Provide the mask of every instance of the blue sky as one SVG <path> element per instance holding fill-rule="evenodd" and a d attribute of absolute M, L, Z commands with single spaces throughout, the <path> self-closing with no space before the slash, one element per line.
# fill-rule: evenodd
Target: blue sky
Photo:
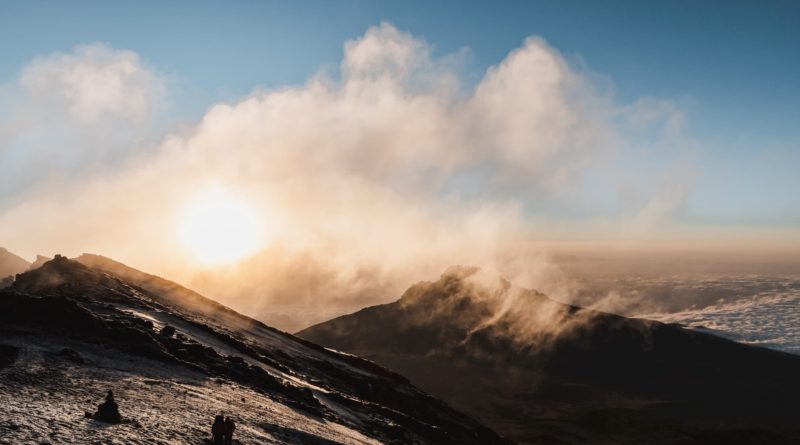
<path fill-rule="evenodd" d="M 487 67 L 498 63 L 528 36 L 539 35 L 623 105 L 645 96 L 677 102 L 687 117 L 683 134 L 700 148 L 689 150 L 694 182 L 681 217 L 684 224 L 745 226 L 763 229 L 797 229 L 800 224 L 800 124 L 800 2 L 679 1 L 424 2 L 332 1 L 310 2 L 11 2 L 0 4 L 0 83 L 12 82 L 33 58 L 57 51 L 70 52 L 75 45 L 98 42 L 135 52 L 168 79 L 171 120 L 197 120 L 215 102 L 236 102 L 256 88 L 273 88 L 303 82 L 321 69 L 335 72 L 342 58 L 344 41 L 362 36 L 367 28 L 385 21 L 430 43 L 438 56 L 469 48 L 463 78 L 478 83 Z M 627 176 L 646 175 L 667 156 L 655 149 L 638 158 L 624 160 L 619 167 Z M 591 190 L 591 177 L 584 186 Z"/>
<path fill-rule="evenodd" d="M 208 102 L 249 92 L 255 85 L 272 86 L 302 81 L 322 66 L 339 64 L 344 40 L 361 35 L 367 27 L 385 20 L 415 35 L 425 37 L 441 54 L 467 47 L 473 51 L 475 72 L 498 62 L 528 35 L 539 35 L 566 54 L 582 59 L 590 68 L 610 78 L 622 100 L 648 95 L 673 97 L 687 94 L 696 100 L 700 111 L 715 110 L 706 117 L 709 131 L 732 130 L 731 124 L 746 122 L 755 136 L 786 135 L 798 116 L 797 100 L 800 95 L 800 30 L 800 6 L 796 2 L 680 1 L 665 2 L 635 1 L 575 2 L 387 2 L 365 1 L 279 2 L 23 2 L 3 3 L 0 75 L 7 79 L 37 55 L 69 50 L 76 44 L 99 41 L 138 52 L 158 68 L 209 96 Z"/>

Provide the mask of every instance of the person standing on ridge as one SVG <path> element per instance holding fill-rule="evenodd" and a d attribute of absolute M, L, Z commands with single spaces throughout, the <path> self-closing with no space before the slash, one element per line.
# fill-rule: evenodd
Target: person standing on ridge
<path fill-rule="evenodd" d="M 120 423 L 122 419 L 118 409 L 118 405 L 115 400 L 113 392 L 109 390 L 105 398 L 105 401 L 99 405 L 97 411 L 92 416 L 94 419 L 109 423 Z"/>
<path fill-rule="evenodd" d="M 223 439 L 225 435 L 225 425 L 224 419 L 222 415 L 217 415 L 214 420 L 211 430 L 213 438 L 214 445 L 224 445 Z"/>
<path fill-rule="evenodd" d="M 233 445 L 233 436 L 236 426 L 232 418 L 228 416 L 225 418 L 224 427 L 224 445 Z"/>

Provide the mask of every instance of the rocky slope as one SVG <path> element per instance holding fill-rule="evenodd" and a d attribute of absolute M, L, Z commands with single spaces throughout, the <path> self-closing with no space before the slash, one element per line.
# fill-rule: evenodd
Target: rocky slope
<path fill-rule="evenodd" d="M 405 378 L 361 358 L 334 352 L 279 331 L 241 315 L 176 284 L 97 256 L 83 256 L 80 262 L 58 256 L 37 269 L 19 275 L 11 287 L 0 290 L 0 405 L 4 407 L 0 425 L 0 443 L 204 443 L 214 415 L 222 411 L 238 419 L 238 439 L 243 443 L 375 444 L 379 443 L 490 444 L 507 442 L 490 430 L 411 385 Z M 125 422 L 116 426 L 83 417 L 84 411 L 92 411 L 108 389 L 113 389 Z"/>
<path fill-rule="evenodd" d="M 412 382 L 520 443 L 663 444 L 713 444 L 800 443 L 800 356 L 744 345 L 684 327 L 596 312 L 558 303 L 535 291 L 516 288 L 506 281 L 473 268 L 451 268 L 438 281 L 415 284 L 395 303 L 371 307 L 303 330 L 296 335 L 323 345 L 367 357 L 410 378 Z"/>

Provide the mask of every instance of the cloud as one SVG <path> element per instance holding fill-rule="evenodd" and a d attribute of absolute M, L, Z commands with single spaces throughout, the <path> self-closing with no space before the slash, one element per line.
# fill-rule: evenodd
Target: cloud
<path fill-rule="evenodd" d="M 104 44 L 77 46 L 72 53 L 56 53 L 34 60 L 21 74 L 20 83 L 32 100 L 63 107 L 69 116 L 83 124 L 95 122 L 106 117 L 110 117 L 134 121 L 141 121 L 151 116 L 161 103 L 164 93 L 164 86 L 160 77 L 144 65 L 136 53 L 125 50 L 115 50 Z"/>
<path fill-rule="evenodd" d="M 683 182 L 678 182 L 666 187 L 650 199 L 632 219 L 630 222 L 630 226 L 634 234 L 640 234 L 648 232 L 669 219 L 684 206 L 690 189 L 687 183 Z"/>
<path fill-rule="evenodd" d="M 144 153 L 157 145 L 152 139 L 160 125 L 157 121 L 165 104 L 166 90 L 164 79 L 132 52 L 114 49 L 102 44 L 77 46 L 71 53 L 55 53 L 36 59 L 23 69 L 18 78 L 2 86 L 0 100 L 0 208 L 24 201 L 36 190 L 43 193 L 86 176 L 104 172 L 116 172 L 124 160 Z"/>
<path fill-rule="evenodd" d="M 135 155 L 111 167 L 28 198 L 0 214 L 0 239 L 40 252 L 76 254 L 89 250 L 111 256 L 144 269 L 179 279 L 247 313 L 290 330 L 366 304 L 394 299 L 412 282 L 434 278 L 454 263 L 494 268 L 521 285 L 554 292 L 565 283 L 558 271 L 545 266 L 539 242 L 548 226 L 528 210 L 538 201 L 571 183 L 621 140 L 615 118 L 620 112 L 543 39 L 530 38 L 485 74 L 475 88 L 464 88 L 450 59 L 434 59 L 428 43 L 385 23 L 346 43 L 339 78 L 318 74 L 302 85 L 257 91 L 237 103 L 213 105 L 193 129 L 169 135 L 152 151 L 126 145 Z M 34 62 L 22 75 L 29 94 L 57 98 L 78 125 L 103 122 L 106 117 L 133 122 L 143 119 L 157 106 L 163 84 L 133 53 L 89 46 Z M 176 242 L 177 209 L 209 187 L 221 185 L 234 188 L 255 206 L 265 222 L 266 241 L 262 252 L 238 265 L 198 273 L 185 248 Z"/>
<path fill-rule="evenodd" d="M 650 313 L 642 316 L 667 323 L 680 323 L 691 327 L 711 329 L 722 335 L 741 342 L 754 344 L 794 353 L 800 353 L 800 291 L 792 287 L 796 282 L 788 284 L 783 292 L 762 292 L 748 297 L 726 301 L 722 298 L 715 305 L 669 313 Z"/>
<path fill-rule="evenodd" d="M 484 160 L 498 162 L 504 173 L 524 175 L 519 180 L 530 181 L 532 177 L 546 179 L 551 178 L 568 164 L 569 155 L 577 154 L 582 161 L 593 152 L 604 145 L 605 121 L 602 99 L 595 95 L 580 76 L 572 72 L 562 57 L 541 39 L 529 38 L 524 43 L 523 47 L 512 52 L 500 65 L 491 68 L 478 86 L 469 104 L 470 121 L 468 127 L 474 132 L 472 140 L 482 152 Z"/>

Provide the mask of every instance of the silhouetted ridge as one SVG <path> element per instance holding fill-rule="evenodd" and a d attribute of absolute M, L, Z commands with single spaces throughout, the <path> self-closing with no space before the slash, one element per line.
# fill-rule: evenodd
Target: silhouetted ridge
<path fill-rule="evenodd" d="M 108 284 L 109 278 L 100 273 L 96 272 L 77 262 L 57 254 L 54 259 L 46 262 L 39 267 L 17 275 L 16 279 L 11 289 L 21 292 L 34 293 L 42 291 L 53 291 L 60 288 L 76 286 L 84 287 L 99 284 Z"/>
<path fill-rule="evenodd" d="M 21 387 L 29 393 L 37 388 L 59 383 L 59 379 L 35 380 L 29 368 L 44 358 L 57 364 L 69 363 L 70 381 L 77 379 L 92 382 L 111 371 L 92 357 L 117 355 L 112 369 L 127 369 L 128 384 L 149 379 L 138 363 L 149 360 L 162 364 L 157 368 L 180 381 L 187 372 L 203 377 L 202 385 L 230 384 L 265 397 L 275 409 L 290 408 L 295 416 L 311 419 L 308 428 L 318 428 L 317 424 L 336 424 L 385 443 L 454 443 L 497 444 L 506 442 L 489 429 L 410 385 L 406 379 L 375 364 L 354 356 L 338 353 L 266 326 L 172 282 L 136 270 L 103 257 L 83 255 L 78 261 L 57 256 L 40 267 L 20 274 L 9 289 L 0 290 L 0 328 L 2 332 L 0 394 Z M 136 417 L 135 403 L 126 403 L 125 416 Z M 76 391 L 73 387 L 48 389 L 47 392 Z M 184 415 L 176 412 L 163 412 L 164 417 Z M 246 408 L 256 416 L 258 404 Z"/>
<path fill-rule="evenodd" d="M 526 443 L 630 443 L 639 441 L 655 428 L 664 434 L 648 439 L 651 443 L 692 443 L 692 433 L 711 437 L 742 427 L 760 431 L 778 442 L 800 438 L 796 406 L 800 397 L 800 357 L 738 343 L 701 332 L 648 320 L 627 318 L 558 303 L 535 291 L 517 288 L 503 278 L 472 268 L 449 268 L 437 281 L 413 284 L 398 301 L 364 309 L 305 329 L 297 335 L 318 343 L 369 358 L 409 377 L 412 382 L 471 414 L 514 439 Z M 605 431 L 595 416 L 607 416 L 623 426 Z"/>

